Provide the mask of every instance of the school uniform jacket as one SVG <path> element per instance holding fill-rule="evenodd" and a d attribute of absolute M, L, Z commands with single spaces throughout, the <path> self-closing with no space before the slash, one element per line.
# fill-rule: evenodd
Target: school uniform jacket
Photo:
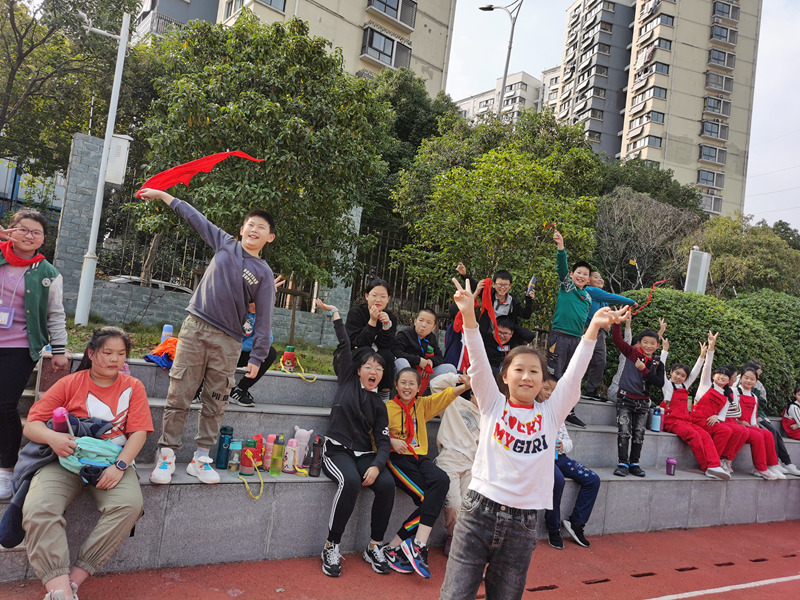
<path fill-rule="evenodd" d="M 421 358 L 425 358 L 424 354 L 429 346 L 433 348 L 433 355 L 430 359 L 434 367 L 438 367 L 445 362 L 438 341 L 436 334 L 432 332 L 423 338 L 419 338 L 413 325 L 397 332 L 392 349 L 393 353 L 396 358 L 403 358 L 407 360 L 413 368 L 418 366 Z"/>

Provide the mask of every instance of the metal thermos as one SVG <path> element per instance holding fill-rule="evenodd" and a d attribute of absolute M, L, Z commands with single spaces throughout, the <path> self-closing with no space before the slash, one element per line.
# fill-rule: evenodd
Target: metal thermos
<path fill-rule="evenodd" d="M 218 469 L 226 469 L 228 465 L 230 445 L 232 440 L 233 428 L 229 426 L 222 426 L 220 430 L 215 466 Z"/>
<path fill-rule="evenodd" d="M 323 441 L 320 435 L 316 435 L 314 441 L 310 464 L 309 473 L 309 477 L 319 477 L 321 471 L 322 461 Z"/>

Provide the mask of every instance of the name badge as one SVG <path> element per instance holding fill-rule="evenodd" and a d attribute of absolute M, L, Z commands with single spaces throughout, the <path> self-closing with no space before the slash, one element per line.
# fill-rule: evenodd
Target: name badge
<path fill-rule="evenodd" d="M 16 310 L 12 307 L 0 306 L 0 329 L 5 329 L 10 328 L 13 322 L 14 310 Z"/>

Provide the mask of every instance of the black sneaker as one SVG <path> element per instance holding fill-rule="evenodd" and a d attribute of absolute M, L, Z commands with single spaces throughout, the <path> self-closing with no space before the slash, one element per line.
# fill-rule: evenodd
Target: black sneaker
<path fill-rule="evenodd" d="M 562 523 L 564 528 L 577 544 L 583 547 L 590 547 L 590 542 L 585 538 L 584 531 L 584 526 L 571 523 L 567 518 Z"/>
<path fill-rule="evenodd" d="M 639 477 L 644 478 L 646 475 L 645 471 L 638 465 L 637 464 L 634 464 L 630 465 L 629 470 L 630 474 Z"/>
<path fill-rule="evenodd" d="M 586 429 L 586 424 L 581 420 L 577 417 L 573 409 L 565 419 L 566 423 L 570 424 L 578 428 L 582 429 Z"/>
<path fill-rule="evenodd" d="M 430 571 L 427 560 L 428 556 L 428 547 L 418 545 L 415 540 L 408 538 L 402 542 L 400 547 L 416 573 L 425 578 L 430 578 Z"/>
<path fill-rule="evenodd" d="M 238 405 L 246 407 L 255 407 L 255 402 L 253 396 L 247 390 L 243 390 L 237 387 L 234 387 L 229 394 L 229 398 L 237 403 Z"/>
<path fill-rule="evenodd" d="M 341 573 L 341 560 L 342 556 L 339 552 L 339 544 L 326 544 L 321 552 L 322 564 L 322 570 L 324 574 L 333 577 L 339 577 Z"/>
<path fill-rule="evenodd" d="M 560 532 L 548 532 L 549 541 L 549 545 L 553 548 L 561 550 L 565 547 L 564 546 L 563 539 Z"/>
<path fill-rule="evenodd" d="M 192 403 L 200 403 L 203 389 L 204 387 L 204 382 L 201 382 L 192 401 Z"/>
<path fill-rule="evenodd" d="M 581 396 L 582 399 L 601 402 L 610 402 L 610 400 L 602 395 L 595 391 L 590 393 L 588 392 L 583 393 Z"/>
<path fill-rule="evenodd" d="M 383 546 L 377 546 L 374 547 L 370 545 L 363 553 L 362 555 L 365 561 L 370 564 L 372 568 L 376 573 L 383 574 L 388 574 L 391 570 L 388 562 L 384 555 Z"/>
<path fill-rule="evenodd" d="M 388 546 L 388 544 L 382 547 L 384 556 L 390 568 L 398 573 L 409 574 L 415 571 L 400 547 L 393 548 Z"/>
<path fill-rule="evenodd" d="M 622 464 L 618 464 L 613 473 L 616 476 L 622 477 L 626 477 L 629 473 L 629 469 L 627 465 Z"/>

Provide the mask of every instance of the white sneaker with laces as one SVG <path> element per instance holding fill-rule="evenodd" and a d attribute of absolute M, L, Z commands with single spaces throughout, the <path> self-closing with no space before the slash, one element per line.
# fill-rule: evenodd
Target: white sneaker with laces
<path fill-rule="evenodd" d="M 755 470 L 751 473 L 755 476 L 760 477 L 766 480 L 776 480 L 778 479 L 776 475 L 770 471 L 766 470 L 762 471 Z"/>
<path fill-rule="evenodd" d="M 733 470 L 732 463 L 730 460 L 726 459 L 721 459 L 721 468 L 725 470 L 729 475 L 733 475 Z"/>
<path fill-rule="evenodd" d="M 192 460 L 187 466 L 186 471 L 188 475 L 198 478 L 202 483 L 211 484 L 217 484 L 220 480 L 220 476 L 211 466 L 213 460 L 209 457 L 199 457 L 195 454 Z"/>
<path fill-rule="evenodd" d="M 7 500 L 11 499 L 14 493 L 12 484 L 12 480 L 13 472 L 9 471 L 0 471 L 0 500 Z"/>
<path fill-rule="evenodd" d="M 786 475 L 781 471 L 777 465 L 771 465 L 773 466 L 768 466 L 768 470 L 773 473 L 776 477 L 776 478 L 780 480 L 782 479 L 786 479 Z"/>
<path fill-rule="evenodd" d="M 175 459 L 174 450 L 170 448 L 163 448 L 158 451 L 156 459 L 156 465 L 149 478 L 152 484 L 166 485 L 170 483 L 172 475 L 175 470 Z"/>
<path fill-rule="evenodd" d="M 708 477 L 721 480 L 726 481 L 730 479 L 730 474 L 721 467 L 712 467 L 705 470 L 705 475 Z"/>
<path fill-rule="evenodd" d="M 783 463 L 782 465 L 786 472 L 787 473 L 796 476 L 800 477 L 800 469 L 792 463 Z"/>

